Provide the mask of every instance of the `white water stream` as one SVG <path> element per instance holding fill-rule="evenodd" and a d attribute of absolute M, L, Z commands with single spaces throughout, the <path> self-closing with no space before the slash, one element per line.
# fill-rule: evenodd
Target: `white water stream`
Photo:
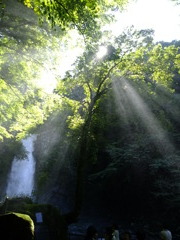
<path fill-rule="evenodd" d="M 34 144 L 36 137 L 35 135 L 32 135 L 22 140 L 23 145 L 25 149 L 27 152 L 27 157 L 24 159 L 19 159 L 15 157 L 12 163 L 10 174 L 8 179 L 8 183 L 6 193 L 7 197 L 27 196 L 31 196 L 33 191 L 34 185 L 35 162 L 35 160 L 33 156 Z"/>

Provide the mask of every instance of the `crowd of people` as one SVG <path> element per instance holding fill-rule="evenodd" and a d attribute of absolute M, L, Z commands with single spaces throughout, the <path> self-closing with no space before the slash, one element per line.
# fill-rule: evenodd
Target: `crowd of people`
<path fill-rule="evenodd" d="M 108 227 L 106 227 L 103 236 L 99 237 L 99 235 L 97 229 L 92 225 L 87 228 L 86 235 L 84 240 L 125 240 L 146 240 L 148 239 L 145 232 L 140 230 L 136 231 L 132 237 L 132 233 L 129 231 L 121 231 L 121 233 L 117 224 L 112 224 L 112 226 Z M 162 225 L 161 230 L 160 228 L 158 239 L 161 240 L 172 240 L 172 234 L 170 230 L 164 225 Z"/>

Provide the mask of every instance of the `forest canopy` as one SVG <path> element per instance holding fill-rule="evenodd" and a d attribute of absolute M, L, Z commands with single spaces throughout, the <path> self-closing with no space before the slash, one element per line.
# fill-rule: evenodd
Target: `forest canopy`
<path fill-rule="evenodd" d="M 126 3 L 127 5 L 128 0 L 105 0 L 101 1 L 95 0 L 80 0 L 72 1 L 66 0 L 60 1 L 56 0 L 54 1 L 38 0 L 34 1 L 26 0 L 21 0 L 25 5 L 33 9 L 40 17 L 41 21 L 45 18 L 53 26 L 57 25 L 63 30 L 74 28 L 78 30 L 80 34 L 88 36 L 88 35 L 97 38 L 97 33 L 99 28 L 103 21 L 111 19 L 112 14 L 106 12 L 110 10 L 114 11 L 119 8 L 121 9 Z"/>
<path fill-rule="evenodd" d="M 41 74 L 42 68 L 53 68 L 58 60 L 57 54 L 50 57 L 49 52 L 57 51 L 59 47 L 60 41 L 66 44 L 67 40 L 64 41 L 61 36 L 62 31 L 54 31 L 46 25 L 40 26 L 32 13 L 31 14 L 21 15 L 22 10 L 27 11 L 21 4 L 17 5 L 16 15 L 12 13 L 13 2 L 8 0 L 1 21 L 1 96 L 3 104 L 1 104 L 1 141 L 3 138 L 16 137 L 21 138 L 28 130 L 32 129 L 37 125 L 43 123 L 51 111 L 60 107 L 62 96 L 45 94 L 36 84 Z M 168 87 L 170 91 L 178 89 L 179 83 L 175 78 L 179 71 L 179 45 L 175 42 L 169 46 L 165 46 L 161 43 L 157 44 L 153 43 L 153 30 L 144 30 L 138 31 L 131 27 L 118 37 L 114 38 L 110 33 L 106 33 L 105 39 L 109 39 L 109 41 L 99 38 L 97 43 L 90 42 L 86 45 L 84 54 L 79 58 L 74 66 L 75 71 L 67 73 L 66 78 L 58 83 L 58 86 L 54 93 L 62 91 L 65 96 L 65 92 L 75 88 L 84 89 L 84 94 L 88 99 L 82 99 L 81 105 L 87 108 L 96 92 L 98 97 L 107 92 L 108 88 L 112 87 L 111 79 L 115 75 L 122 76 L 137 82 L 145 82 L 155 88 L 157 84 Z M 58 5 L 58 1 L 40 1 L 23 1 L 27 6 L 32 8 L 40 16 L 49 16 L 49 20 L 55 25 L 60 26 L 66 22 L 66 26 L 73 24 L 71 14 L 76 20 L 76 24 L 83 24 L 85 20 L 90 24 L 85 27 L 89 31 L 94 33 L 99 32 L 99 28 L 96 29 L 95 25 L 91 24 L 91 20 L 100 22 L 100 15 L 107 13 L 107 9 L 115 10 L 117 6 L 122 7 L 128 2 L 124 1 L 102 1 L 100 7 L 97 0 L 93 2 L 87 1 L 76 1 L 69 7 L 70 2 L 65 1 Z M 107 55 L 98 60 L 96 56 L 101 46 L 107 47 Z M 89 14 L 87 15 L 78 16 L 82 11 L 82 7 L 88 10 L 82 14 Z M 78 101 L 72 103 L 77 107 Z M 87 26 L 95 26 L 93 30 Z M 96 11 L 97 17 L 93 17 Z M 64 10 L 69 8 L 68 13 Z"/>

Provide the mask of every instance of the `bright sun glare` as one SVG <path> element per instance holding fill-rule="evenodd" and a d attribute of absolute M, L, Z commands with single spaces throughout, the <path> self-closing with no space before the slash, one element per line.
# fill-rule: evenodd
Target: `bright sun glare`
<path fill-rule="evenodd" d="M 96 56 L 98 57 L 96 58 L 101 58 L 106 55 L 107 51 L 107 47 L 103 46 L 100 46 Z"/>
<path fill-rule="evenodd" d="M 128 5 L 126 10 L 119 14 L 117 14 L 117 23 L 111 25 L 110 28 L 115 36 L 119 34 L 127 27 L 133 25 L 137 29 L 146 29 L 150 28 L 155 30 L 154 41 L 165 41 L 180 40 L 180 5 L 176 5 L 172 0 L 136 0 L 138 1 L 133 1 Z"/>
<path fill-rule="evenodd" d="M 53 57 L 52 56 L 56 58 L 56 62 L 55 63 L 52 59 L 48 64 L 45 64 L 41 72 L 41 76 L 36 82 L 37 86 L 43 89 L 44 92 L 51 94 L 56 86 L 57 82 L 57 76 L 60 77 L 64 77 L 65 72 L 69 70 L 73 69 L 73 64 L 78 56 L 83 53 L 83 44 L 78 44 L 80 37 L 77 33 L 78 32 L 73 30 L 69 32 L 69 46 L 63 49 L 63 47 L 59 50 L 58 48 L 57 51 L 50 51 L 49 54 L 49 58 Z"/>

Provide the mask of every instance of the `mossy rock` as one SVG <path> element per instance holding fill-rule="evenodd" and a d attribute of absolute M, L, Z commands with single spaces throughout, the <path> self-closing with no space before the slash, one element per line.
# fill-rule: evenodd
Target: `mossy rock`
<path fill-rule="evenodd" d="M 38 225 L 44 226 L 48 228 L 50 232 L 53 232 L 57 237 L 57 239 L 67 239 L 67 226 L 62 215 L 60 213 L 59 209 L 49 204 L 38 204 L 33 202 L 32 199 L 25 197 L 26 198 L 20 197 L 16 198 L 7 198 L 4 202 L 0 207 L 0 213 L 16 212 L 30 216 L 34 223 L 35 227 Z M 42 214 L 42 223 L 37 222 L 36 216 L 37 212 Z"/>
<path fill-rule="evenodd" d="M 33 240 L 34 238 L 34 223 L 30 216 L 26 214 L 17 213 L 15 212 L 10 212 L 12 213 L 1 214 L 0 217 L 0 237 L 1 239 L 12 240 L 10 239 L 17 240 L 25 240 L 23 239 L 29 240 Z"/>

